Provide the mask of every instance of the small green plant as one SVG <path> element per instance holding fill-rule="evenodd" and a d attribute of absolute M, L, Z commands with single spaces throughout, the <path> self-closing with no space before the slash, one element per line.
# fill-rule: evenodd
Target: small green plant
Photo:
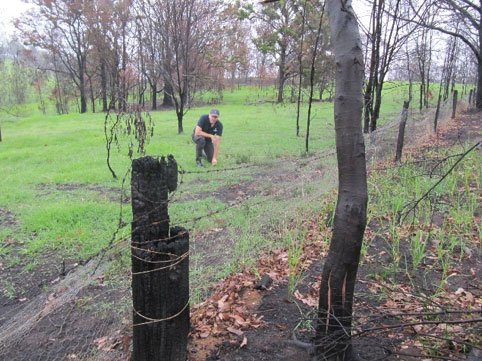
<path fill-rule="evenodd" d="M 288 246 L 288 264 L 289 268 L 288 285 L 288 298 L 291 299 L 298 285 L 302 279 L 304 265 L 301 259 L 303 253 L 304 239 L 303 237 L 298 237 L 289 235 L 292 237 L 290 242 Z"/>
<path fill-rule="evenodd" d="M 27 264 L 24 268 L 24 269 L 26 272 L 30 272 L 34 271 L 37 267 L 37 264 L 35 262 L 31 262 Z"/>
<path fill-rule="evenodd" d="M 422 230 L 418 230 L 415 235 L 415 236 L 411 238 L 410 242 L 410 246 L 412 255 L 412 272 L 415 273 L 418 267 L 425 256 L 425 251 L 428 238 Z"/>
<path fill-rule="evenodd" d="M 401 259 L 400 246 L 400 235 L 399 235 L 395 220 L 392 219 L 390 227 L 391 245 L 391 252 L 393 263 L 392 265 L 395 271 L 397 270 Z"/>
<path fill-rule="evenodd" d="M 438 286 L 437 290 L 443 290 L 446 283 L 448 279 L 452 275 L 448 275 L 448 271 L 451 264 L 450 256 L 447 252 L 441 257 L 439 257 L 442 269 L 442 274 L 440 282 Z"/>
<path fill-rule="evenodd" d="M 17 255 L 13 255 L 15 256 L 10 257 L 8 261 L 8 267 L 14 267 L 20 264 L 21 264 L 21 258 Z"/>
<path fill-rule="evenodd" d="M 2 287 L 4 296 L 10 299 L 12 299 L 16 298 L 16 290 L 15 285 L 13 282 L 6 280 L 1 283 L 3 283 Z"/>
<path fill-rule="evenodd" d="M 248 163 L 250 162 L 250 158 L 249 154 L 245 153 L 240 153 L 242 154 L 237 154 L 235 159 L 235 163 L 239 165 L 240 164 Z"/>
<path fill-rule="evenodd" d="M 296 325 L 294 329 L 294 331 L 298 330 L 298 329 L 310 331 L 314 331 L 313 320 L 317 319 L 316 318 L 317 308 L 311 308 L 307 311 L 309 312 L 304 312 L 299 305 L 296 301 L 294 302 L 297 307 L 300 314 L 300 319 Z"/>

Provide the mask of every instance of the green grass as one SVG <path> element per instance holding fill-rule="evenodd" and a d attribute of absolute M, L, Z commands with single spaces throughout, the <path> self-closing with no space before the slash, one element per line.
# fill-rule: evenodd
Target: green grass
<path fill-rule="evenodd" d="M 387 240 L 387 248 L 393 260 L 385 269 L 389 274 L 395 274 L 401 271 L 400 260 L 405 259 L 405 269 L 409 276 L 425 269 L 428 253 L 432 251 L 431 258 L 437 267 L 443 271 L 438 289 L 442 289 L 448 278 L 447 271 L 451 264 L 462 260 L 467 246 L 474 247 L 468 239 L 481 239 L 481 228 L 474 216 L 479 206 L 477 191 L 480 187 L 481 172 L 480 167 L 481 157 L 480 152 L 473 151 L 452 171 L 444 179 L 429 195 L 420 202 L 414 211 L 407 213 L 411 203 L 424 195 L 442 176 L 446 174 L 458 158 L 451 155 L 462 153 L 463 149 L 467 149 L 473 144 L 465 144 L 463 147 L 459 146 L 444 148 L 424 154 L 425 163 L 412 163 L 412 159 L 408 158 L 406 163 L 393 168 L 391 164 L 387 163 L 389 171 L 383 172 L 373 171 L 369 180 L 369 190 L 370 204 L 368 218 L 383 226 L 378 228 L 379 235 Z M 443 223 L 434 225 L 432 216 L 436 213 L 443 216 Z M 432 159 L 446 159 L 438 165 L 436 174 L 429 172 L 435 164 Z M 402 253 L 402 244 L 407 245 Z M 407 262 L 408 254 L 411 261 Z"/>
<path fill-rule="evenodd" d="M 104 131 L 104 114 L 40 115 L 36 103 L 31 103 L 22 108 L 26 118 L 0 114 L 0 123 L 3 139 L 0 143 L 0 207 L 13 213 L 19 225 L 0 228 L 0 255 L 8 255 L 12 238 L 27 266 L 37 255 L 54 251 L 61 257 L 77 257 L 85 259 L 107 246 L 117 226 L 119 213 L 118 195 L 122 183 L 120 179 L 113 179 L 107 167 Z M 175 197 L 183 202 L 174 203 L 170 210 L 172 224 L 184 226 L 194 233 L 212 228 L 214 218 L 224 223 L 235 240 L 222 270 L 203 268 L 199 270 L 200 274 L 212 274 L 219 278 L 243 264 L 250 264 L 255 260 L 261 248 L 274 247 L 275 237 L 268 232 L 286 219 L 297 219 L 302 209 L 315 209 L 318 204 L 309 200 L 333 186 L 307 181 L 301 188 L 295 184 L 288 188 L 286 197 L 265 197 L 257 194 L 238 207 L 228 207 L 218 199 L 199 195 L 255 179 L 260 169 L 276 169 L 284 163 L 283 159 L 292 160 L 302 168 L 310 162 L 305 158 L 306 104 L 302 108 L 300 119 L 300 137 L 295 136 L 296 104 L 275 105 L 271 103 L 247 105 L 262 100 L 273 100 L 276 93 L 273 87 L 240 87 L 232 91 L 227 89 L 218 105 L 225 131 L 221 143 L 217 169 L 229 168 L 247 165 L 251 168 L 216 173 L 186 174 Z M 200 115 L 207 113 L 212 106 L 190 109 L 184 119 L 184 134 L 177 134 L 177 119 L 174 111 L 159 111 L 150 113 L 155 124 L 154 135 L 146 148 L 146 154 L 153 156 L 173 154 L 180 167 L 187 171 L 196 171 L 191 133 Z M 333 103 L 313 104 L 310 134 L 310 155 L 315 155 L 334 146 Z M 120 150 L 114 149 L 110 162 L 120 178 L 129 170 L 130 163 L 125 142 L 121 141 Z M 383 118 L 401 109 L 403 86 L 389 92 L 382 110 Z M 337 169 L 332 157 L 320 159 L 317 167 Z M 123 206 L 124 221 L 130 222 L 130 205 Z M 188 222 L 194 217 L 213 213 L 220 212 L 213 217 L 206 217 L 196 222 Z M 129 236 L 129 226 L 120 231 L 118 239 Z M 268 191 L 277 184 L 273 181 L 267 181 L 263 190 Z M 203 94 L 206 101 L 218 94 Z M 125 192 L 130 193 L 128 180 Z"/>

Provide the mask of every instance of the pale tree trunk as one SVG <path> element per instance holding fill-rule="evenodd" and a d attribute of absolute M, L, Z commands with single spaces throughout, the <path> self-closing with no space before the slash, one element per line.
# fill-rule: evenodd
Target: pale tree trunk
<path fill-rule="evenodd" d="M 361 126 L 363 73 L 364 69 L 362 47 L 357 22 L 351 6 L 351 0 L 328 0 L 326 4 L 328 12 L 333 44 L 335 51 L 336 75 L 335 115 L 336 143 L 339 178 L 338 200 L 336 209 L 333 234 L 328 255 L 324 265 L 320 292 L 319 309 L 315 340 L 317 359 L 322 360 L 354 360 L 350 339 L 354 289 L 364 231 L 366 226 L 367 190 L 364 140 Z"/>
<path fill-rule="evenodd" d="M 278 93 L 277 102 L 279 103 L 283 103 L 284 83 L 285 83 L 286 71 L 286 49 L 283 45 L 282 47 L 283 47 L 281 51 L 280 58 L 280 62 L 278 72 Z"/>

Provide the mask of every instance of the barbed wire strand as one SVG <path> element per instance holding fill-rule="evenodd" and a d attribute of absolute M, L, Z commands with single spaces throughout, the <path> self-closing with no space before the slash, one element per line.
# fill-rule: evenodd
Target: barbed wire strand
<path fill-rule="evenodd" d="M 160 319 L 156 319 L 148 317 L 144 315 L 143 315 L 139 312 L 133 307 L 132 308 L 133 311 L 139 316 L 150 321 L 146 322 L 136 324 L 133 324 L 132 327 L 136 327 L 149 324 L 163 322 L 168 321 L 180 316 L 187 308 L 189 306 L 190 302 L 190 296 L 188 300 L 182 309 L 180 311 L 173 315 L 165 318 Z"/>

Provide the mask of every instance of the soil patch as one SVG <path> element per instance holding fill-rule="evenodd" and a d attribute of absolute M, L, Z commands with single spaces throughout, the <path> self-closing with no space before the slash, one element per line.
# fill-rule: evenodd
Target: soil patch
<path fill-rule="evenodd" d="M 43 183 L 36 186 L 36 187 L 39 192 L 40 196 L 47 196 L 55 191 L 56 192 L 63 192 L 86 191 L 92 192 L 95 194 L 95 198 L 99 201 L 120 202 L 122 198 L 122 203 L 126 204 L 130 203 L 130 194 L 122 194 L 122 190 L 118 188 L 92 184 L 47 183 Z"/>
<path fill-rule="evenodd" d="M 7 254 L 0 256 L 0 283 L 2 292 L 0 292 L 0 326 L 6 322 L 12 316 L 13 312 L 27 304 L 33 299 L 61 281 L 62 278 L 79 265 L 78 261 L 57 258 L 54 254 L 46 256 L 39 256 L 35 261 L 30 264 L 26 264 L 22 261 L 23 257 L 21 253 L 14 249 L 9 251 Z"/>
<path fill-rule="evenodd" d="M 0 228 L 5 227 L 15 227 L 18 225 L 18 221 L 16 219 L 15 215 L 7 209 L 3 208 L 0 208 Z"/>

